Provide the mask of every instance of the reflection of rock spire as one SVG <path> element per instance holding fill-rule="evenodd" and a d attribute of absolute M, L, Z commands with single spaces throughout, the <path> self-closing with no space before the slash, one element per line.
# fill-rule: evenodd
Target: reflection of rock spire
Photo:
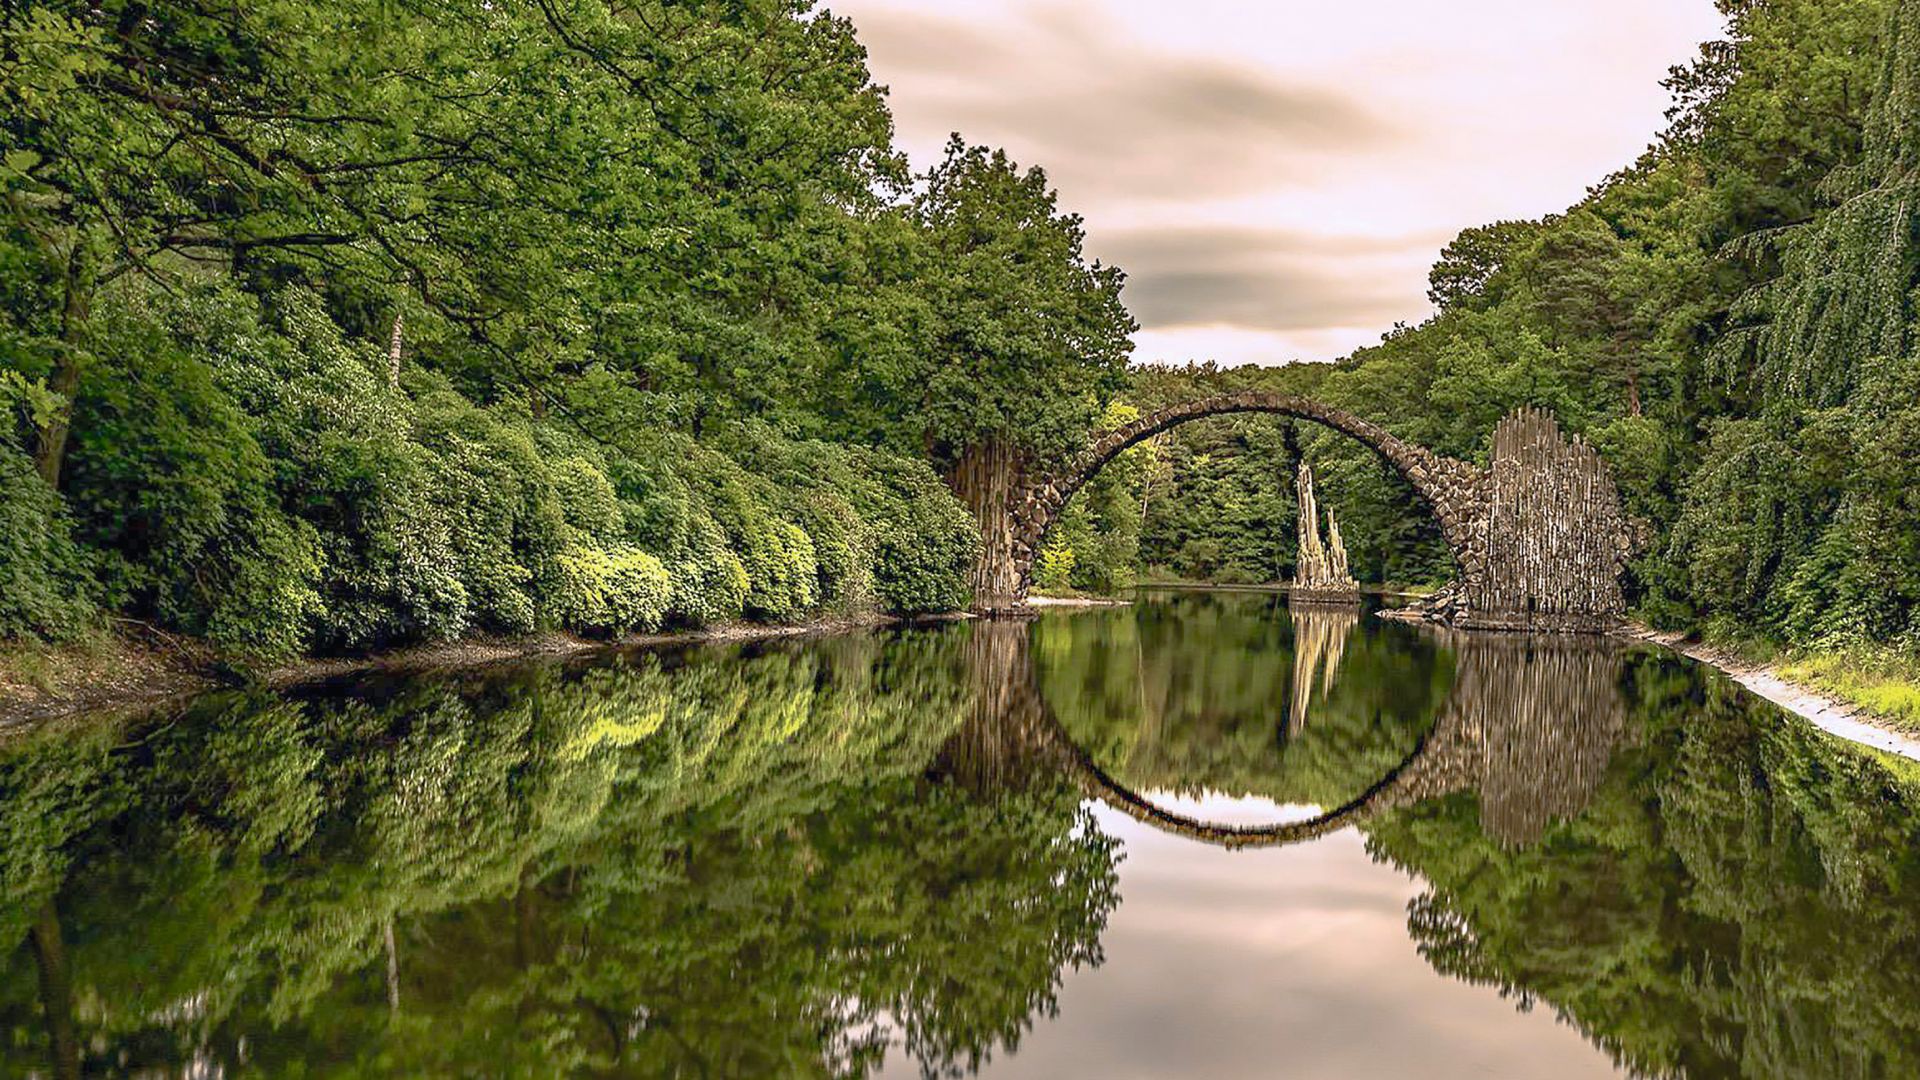
<path fill-rule="evenodd" d="M 1477 789 L 1482 830 L 1508 847 L 1526 847 L 1538 842 L 1552 821 L 1572 820 L 1585 808 L 1601 782 L 1626 723 L 1626 703 L 1619 686 L 1625 658 L 1618 644 L 1608 639 L 1553 638 L 1480 632 L 1434 631 L 1433 635 L 1456 652 L 1456 679 L 1440 724 L 1470 733 L 1459 745 L 1473 748 L 1458 764 L 1463 785 Z"/>
<path fill-rule="evenodd" d="M 1023 789 L 1052 770 L 1035 748 L 1047 742 L 1035 733 L 1045 724 L 1045 708 L 1033 668 L 1028 623 L 1016 621 L 983 620 L 972 625 L 965 651 L 973 704 L 964 723 L 947 739 L 931 771 L 953 779 L 976 796 Z"/>
<path fill-rule="evenodd" d="M 1610 639 L 1430 630 L 1431 637 L 1455 654 L 1455 681 L 1431 729 L 1412 754 L 1380 775 L 1368 774 L 1356 796 L 1311 818 L 1259 826 L 1204 822 L 1158 806 L 1102 769 L 1059 723 L 1036 682 L 1029 628 L 1023 623 L 986 621 L 972 625 L 966 656 L 974 700 L 967 721 L 948 739 L 929 772 L 979 795 L 1028 790 L 1055 777 L 1075 782 L 1085 794 L 1157 829 L 1231 849 L 1275 847 L 1308 841 L 1407 806 L 1463 791 L 1476 792 L 1483 832 L 1511 849 L 1537 844 L 1555 821 L 1571 821 L 1584 810 L 1605 777 L 1615 748 L 1626 734 L 1627 702 L 1621 688 L 1625 652 Z M 1298 611 L 1291 722 L 1299 722 L 1318 682 L 1323 696 L 1337 677 L 1348 632 L 1358 622 L 1359 612 Z"/>
<path fill-rule="evenodd" d="M 1316 683 L 1320 700 L 1325 701 L 1330 695 L 1340 667 L 1348 634 L 1359 624 L 1358 610 L 1303 609 L 1292 613 L 1294 628 L 1294 663 L 1290 697 L 1291 703 L 1286 719 L 1285 737 L 1291 738 L 1305 729 L 1309 707 L 1315 695 Z"/>
<path fill-rule="evenodd" d="M 1323 543 L 1319 528 L 1319 511 L 1313 473 L 1309 464 L 1301 460 L 1297 480 L 1298 502 L 1298 563 L 1294 585 L 1289 598 L 1311 602 L 1356 602 L 1359 595 L 1357 582 L 1351 576 L 1348 557 L 1341 534 L 1332 514 L 1328 513 L 1328 541 Z"/>

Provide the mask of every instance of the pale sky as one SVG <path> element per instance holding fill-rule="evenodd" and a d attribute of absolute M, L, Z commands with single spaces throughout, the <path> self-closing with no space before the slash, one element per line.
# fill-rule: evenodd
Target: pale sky
<path fill-rule="evenodd" d="M 1564 210 L 1607 174 L 1631 163 L 1661 129 L 1667 98 L 1658 81 L 1723 29 L 1711 0 L 828 0 L 827 7 L 856 21 L 875 79 L 888 86 L 901 142 L 921 170 L 935 161 L 949 132 L 1007 149 L 1021 165 L 1043 165 L 1067 208 L 1085 215 L 1092 253 L 1129 271 L 1127 302 L 1142 325 L 1135 360 L 1144 362 L 1330 360 L 1378 339 L 1393 323 L 1426 317 L 1426 272 L 1441 247 L 1464 227 Z"/>

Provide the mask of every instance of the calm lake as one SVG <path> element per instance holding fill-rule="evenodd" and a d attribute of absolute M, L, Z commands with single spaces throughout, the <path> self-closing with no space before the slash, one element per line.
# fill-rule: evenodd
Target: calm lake
<path fill-rule="evenodd" d="M 1832 740 L 1690 661 L 1612 642 L 1445 634 L 1335 610 L 1293 611 L 1269 593 L 1158 592 L 1127 608 L 1052 612 L 1030 623 L 954 623 L 743 646 L 707 646 L 331 686 L 295 696 L 224 693 L 158 715 L 36 729 L 0 743 L 0 1076 L 76 1075 L 1301 1077 L 1920 1077 L 1920 767 Z"/>

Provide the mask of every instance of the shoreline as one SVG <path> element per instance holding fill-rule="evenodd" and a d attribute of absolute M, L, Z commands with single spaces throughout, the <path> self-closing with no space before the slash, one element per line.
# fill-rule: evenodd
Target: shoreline
<path fill-rule="evenodd" d="M 67 692 L 50 691 L 5 677 L 11 673 L 0 668 L 0 738 L 38 725 L 87 713 L 122 713 L 154 708 L 220 689 L 251 685 L 286 691 L 362 674 L 421 674 L 472 669 L 540 659 L 688 645 L 762 641 L 828 635 L 892 626 L 963 620 L 978 617 L 964 611 L 907 618 L 876 613 L 828 616 L 793 624 L 730 623 L 701 629 L 593 639 L 555 632 L 523 638 L 477 638 L 399 648 L 359 656 L 307 658 L 269 668 L 246 680 L 222 675 L 225 659 L 203 642 L 175 637 L 143 626 L 114 634 L 95 652 L 50 653 L 49 666 L 71 668 L 53 679 Z M 1688 640 L 1686 635 L 1629 623 L 1615 632 L 1618 638 L 1658 645 L 1718 671 L 1755 694 L 1837 738 L 1920 762 L 1920 740 L 1864 709 L 1782 676 L 1773 665 L 1748 661 L 1727 650 Z M 1031 596 L 1025 606 L 1030 609 L 1093 609 L 1131 606 L 1131 599 Z M 1226 591 L 1282 591 L 1284 586 L 1215 586 Z M 1203 589 L 1204 585 L 1160 585 L 1147 588 Z M 1375 613 L 1393 619 L 1395 608 Z"/>
<path fill-rule="evenodd" d="M 1212 584 L 1201 582 L 1142 582 L 1130 587 L 1134 591 L 1206 591 L 1290 594 L 1296 587 L 1286 583 L 1236 584 Z M 1393 600 L 1421 600 L 1432 593 L 1362 584 L 1358 590 L 1360 597 Z"/>
<path fill-rule="evenodd" d="M 1030 595 L 1025 602 L 1027 608 L 1056 608 L 1065 609 L 1086 608 L 1106 608 L 1131 606 L 1134 601 L 1114 598 L 1091 596 L 1077 596 L 1065 597 Z"/>
<path fill-rule="evenodd" d="M 1840 739 L 1920 762 L 1920 739 L 1897 729 L 1865 709 L 1854 706 L 1808 686 L 1782 677 L 1773 665 L 1751 663 L 1723 649 L 1687 640 L 1683 633 L 1657 631 L 1635 622 L 1619 630 L 1619 635 L 1631 640 L 1656 644 L 1715 669 L 1757 695 Z"/>
<path fill-rule="evenodd" d="M 519 638 L 474 637 L 451 642 L 414 645 L 356 656 L 305 658 L 267 668 L 246 679 L 221 675 L 226 659 L 205 643 L 145 629 L 114 634 L 95 651 L 50 652 L 50 667 L 71 668 L 56 680 L 64 691 L 50 691 L 9 679 L 0 670 L 0 738 L 42 724 L 90 713 L 125 713 L 154 708 L 218 690 L 252 686 L 284 692 L 351 676 L 383 673 L 405 675 L 476 669 L 531 660 L 688 645 L 759 641 L 844 633 L 857 630 L 971 618 L 965 612 L 903 617 L 874 613 L 828 616 L 792 624 L 729 623 L 700 629 L 595 639 L 554 632 Z"/>

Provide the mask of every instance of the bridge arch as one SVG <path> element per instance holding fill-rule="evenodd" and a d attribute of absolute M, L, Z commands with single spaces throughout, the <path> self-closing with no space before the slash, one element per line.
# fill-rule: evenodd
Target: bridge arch
<path fill-rule="evenodd" d="M 1030 590 L 1039 550 L 1071 498 L 1119 454 L 1149 438 L 1183 424 L 1223 415 L 1265 413 L 1308 421 L 1342 433 L 1372 449 L 1401 474 L 1432 509 L 1459 570 L 1459 579 L 1429 610 L 1438 619 L 1468 628 L 1597 631 L 1613 629 L 1625 609 L 1618 579 L 1628 551 L 1628 532 L 1611 475 L 1597 453 L 1581 439 L 1565 439 L 1551 415 L 1525 408 L 1504 418 L 1494 432 L 1493 464 L 1485 468 L 1433 452 L 1345 411 L 1307 397 L 1249 390 L 1172 405 L 1097 437 L 1072 459 L 1012 493 L 1006 534 L 986 536 L 975 605 L 988 612 L 1019 607 Z"/>
<path fill-rule="evenodd" d="M 1370 422 L 1310 398 L 1252 391 L 1199 399 L 1173 405 L 1100 435 L 1062 470 L 1032 488 L 1017 518 L 1015 546 L 1021 590 L 1030 588 L 1038 550 L 1072 497 L 1121 453 L 1154 436 L 1187 423 L 1225 415 L 1264 413 L 1312 422 L 1347 435 L 1375 451 L 1409 481 L 1419 495 L 1433 508 L 1445 537 L 1458 558 L 1470 547 L 1472 526 L 1480 517 L 1485 495 L 1481 471 L 1467 463 L 1448 458 L 1401 439 Z"/>

